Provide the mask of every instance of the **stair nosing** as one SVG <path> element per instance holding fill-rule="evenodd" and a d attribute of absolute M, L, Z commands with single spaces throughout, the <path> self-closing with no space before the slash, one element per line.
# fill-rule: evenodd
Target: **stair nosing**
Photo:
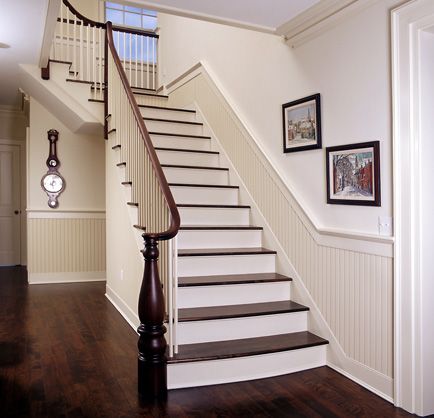
<path fill-rule="evenodd" d="M 200 135 L 180 134 L 176 133 L 158 132 L 153 131 L 149 132 L 149 135 L 165 136 L 174 137 L 190 138 L 203 139 L 211 139 L 211 136 L 204 135 Z"/>
<path fill-rule="evenodd" d="M 203 123 L 199 122 L 195 122 L 178 120 L 174 120 L 159 118 L 142 117 L 146 121 L 160 122 L 167 123 L 174 123 L 190 125 L 197 126 L 203 126 Z"/>
<path fill-rule="evenodd" d="M 194 249 L 178 249 L 178 257 L 215 257 L 226 256 L 249 255 L 273 255 L 277 254 L 277 251 L 268 249 L 261 247 L 253 247 L 249 248 L 216 248 Z"/>
<path fill-rule="evenodd" d="M 291 351 L 301 349 L 318 346 L 325 345 L 329 343 L 327 340 L 317 336 L 307 331 L 296 332 L 298 333 L 279 334 L 280 337 L 284 336 L 301 334 L 316 337 L 316 341 L 301 343 L 290 345 L 286 344 L 279 347 L 269 348 L 271 347 L 234 353 L 217 354 L 197 355 L 196 356 L 190 355 L 189 356 L 182 353 L 176 355 L 168 358 L 168 364 L 175 364 L 205 361 L 210 361 L 234 358 L 246 357 L 250 357 L 259 355 L 270 354 L 287 351 Z M 270 341 L 275 340 L 277 336 L 272 336 L 230 340 L 232 347 L 239 342 L 248 343 L 255 340 Z M 228 343 L 228 341 L 219 341 L 215 342 L 179 345 L 181 351 L 183 346 L 194 346 L 200 348 L 200 346 L 211 345 L 214 347 L 218 347 L 222 343 Z"/>
<path fill-rule="evenodd" d="M 217 155 L 220 153 L 216 151 L 196 150 L 181 148 L 176 148 L 158 147 L 154 147 L 155 150 L 163 151 L 176 152 L 195 153 L 206 154 Z"/>
<path fill-rule="evenodd" d="M 309 307 L 297 303 L 290 300 L 288 301 L 281 301 L 265 302 L 246 304 L 229 305 L 206 307 L 184 308 L 179 308 L 178 321 L 182 323 L 226 319 L 250 318 L 258 316 L 263 316 L 284 314 L 301 312 L 305 312 L 309 311 Z M 193 312 L 198 312 L 206 310 L 207 309 L 216 313 L 206 313 L 183 317 L 183 312 L 184 314 L 188 311 Z M 247 310 L 244 312 L 240 311 L 231 313 L 230 310 L 237 307 L 243 307 Z M 219 309 L 223 312 L 218 313 Z M 289 305 L 285 307 L 284 304 Z"/>
<path fill-rule="evenodd" d="M 181 225 L 179 230 L 263 230 L 263 227 L 259 226 L 249 225 Z"/>
<path fill-rule="evenodd" d="M 161 167 L 166 168 L 172 168 L 189 169 L 206 170 L 225 171 L 229 171 L 229 168 L 219 167 L 196 166 L 170 164 L 161 164 Z"/>
<path fill-rule="evenodd" d="M 178 287 L 194 287 L 226 285 L 236 285 L 243 284 L 262 283 L 291 282 L 292 278 L 276 273 L 253 273 L 249 274 L 238 274 L 226 275 L 204 276 L 186 276 L 178 278 Z"/>
<path fill-rule="evenodd" d="M 227 209 L 251 209 L 251 206 L 247 205 L 227 205 L 209 204 L 211 205 L 203 204 L 189 204 L 183 203 L 185 204 L 177 204 L 177 207 L 192 208 L 211 208 L 222 209 L 220 208 Z"/>
<path fill-rule="evenodd" d="M 239 186 L 227 185 L 219 185 L 201 184 L 181 183 L 168 183 L 169 186 L 174 187 L 193 187 L 212 188 L 220 188 L 235 189 L 239 189 Z"/>
<path fill-rule="evenodd" d="M 167 95 L 162 95 L 157 93 L 153 94 L 155 93 L 139 92 L 133 92 L 133 94 L 142 95 L 150 96 L 155 97 L 166 99 L 168 99 L 169 96 Z"/>
<path fill-rule="evenodd" d="M 190 113 L 196 113 L 196 111 L 194 110 L 177 108 L 158 106 L 148 105 L 140 104 L 137 106 L 145 108 L 163 110 L 174 111 Z"/>

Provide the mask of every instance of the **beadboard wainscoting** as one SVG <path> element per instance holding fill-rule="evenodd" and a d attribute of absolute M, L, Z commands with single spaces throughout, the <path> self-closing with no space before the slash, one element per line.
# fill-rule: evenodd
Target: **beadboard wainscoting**
<path fill-rule="evenodd" d="M 302 208 L 271 162 L 266 157 L 254 135 L 250 132 L 229 96 L 207 64 L 198 63 L 191 69 L 166 86 L 170 106 L 187 107 L 195 106 L 211 129 L 214 136 L 245 187 L 254 207 L 267 224 L 264 230 L 265 238 L 278 242 L 280 273 L 292 275 L 300 301 L 311 307 L 310 327 L 331 342 L 327 363 L 390 401 L 393 397 L 393 240 L 389 238 L 358 233 L 320 229 L 307 214 L 306 208 Z"/>
<path fill-rule="evenodd" d="M 72 282 L 105 280 L 106 260 L 106 243 L 105 212 L 66 212 L 28 211 L 27 217 L 28 237 L 28 279 L 30 284 Z"/>

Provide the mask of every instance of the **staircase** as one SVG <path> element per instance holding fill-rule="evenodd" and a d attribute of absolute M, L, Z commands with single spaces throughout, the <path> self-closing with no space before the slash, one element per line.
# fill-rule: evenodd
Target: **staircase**
<path fill-rule="evenodd" d="M 276 272 L 276 250 L 263 247 L 263 227 L 251 224 L 251 207 L 240 200 L 240 189 L 236 174 L 230 170 L 218 143 L 195 109 L 182 109 L 171 107 L 169 97 L 150 87 L 130 87 L 128 80 L 150 80 L 149 72 L 152 67 L 152 87 L 156 86 L 156 61 L 146 65 L 147 77 L 139 76 L 138 71 L 144 68 L 135 55 L 133 65 L 130 57 L 128 78 L 116 50 L 112 25 L 90 21 L 78 13 L 67 0 L 63 1 L 56 47 L 60 57 L 80 57 L 80 63 L 58 61 L 66 78 L 63 89 L 70 88 L 75 101 L 92 107 L 92 116 L 105 115 L 108 152 L 115 153 L 120 186 L 127 189 L 125 202 L 130 208 L 131 225 L 145 239 L 145 272 L 139 299 L 139 394 L 151 393 L 157 396 L 166 390 L 166 345 L 162 323 L 165 319 L 169 332 L 165 335 L 169 345 L 167 352 L 167 388 L 177 388 L 216 384 L 268 377 L 325 365 L 327 341 L 309 332 L 309 308 L 291 300 L 291 278 Z M 77 46 L 64 34 L 77 33 L 80 28 L 80 38 Z M 73 114 L 71 118 L 86 126 L 86 113 L 82 111 L 83 116 Z M 161 283 L 157 272 L 158 242 L 160 246 L 160 260 Z M 106 51 L 102 55 L 102 39 L 107 42 Z M 144 33 L 156 42 L 158 35 Z M 42 73 L 48 78 L 50 64 Z M 87 99 L 82 99 L 85 89 L 88 93 Z"/>
<path fill-rule="evenodd" d="M 194 109 L 176 109 L 168 106 L 168 97 L 149 90 L 145 92 L 135 89 L 135 96 L 180 214 L 181 226 L 178 235 L 178 252 L 177 265 L 178 277 L 177 304 L 179 309 L 176 336 L 179 351 L 168 359 L 168 388 L 178 388 L 232 382 L 274 376 L 320 366 L 326 364 L 326 347 L 327 341 L 307 331 L 309 308 L 291 300 L 291 279 L 276 272 L 276 251 L 262 247 L 262 226 L 250 225 L 250 207 L 239 203 L 239 190 L 218 149 L 218 143 L 208 134 L 208 130 Z M 116 128 L 109 126 L 109 139 L 113 152 L 120 153 L 121 149 L 116 138 Z M 119 156 L 119 166 L 122 171 L 127 164 Z M 124 187 L 132 188 L 131 182 L 123 181 Z M 134 225 L 138 229 L 146 229 L 142 226 Z M 128 202 L 135 207 L 138 202 Z"/>

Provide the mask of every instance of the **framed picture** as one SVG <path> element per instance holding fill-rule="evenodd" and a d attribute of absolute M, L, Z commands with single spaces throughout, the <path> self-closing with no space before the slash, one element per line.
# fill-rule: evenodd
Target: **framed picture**
<path fill-rule="evenodd" d="M 379 141 L 367 142 L 326 148 L 326 166 L 327 188 L 327 203 L 332 204 L 363 205 L 370 206 L 381 206 L 380 173 L 380 158 Z"/>
<path fill-rule="evenodd" d="M 321 148 L 321 124 L 320 101 L 320 93 L 297 100 L 282 105 L 283 119 L 283 150 L 286 153 Z"/>

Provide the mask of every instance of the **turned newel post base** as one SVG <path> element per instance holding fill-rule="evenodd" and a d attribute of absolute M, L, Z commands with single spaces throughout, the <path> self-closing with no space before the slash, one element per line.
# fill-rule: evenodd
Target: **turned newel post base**
<path fill-rule="evenodd" d="M 145 246 L 143 253 L 145 260 L 145 269 L 139 299 L 139 317 L 141 324 L 138 329 L 139 336 L 138 347 L 139 351 L 138 360 L 138 389 L 140 397 L 149 398 L 164 397 L 167 393 L 167 367 L 166 348 L 167 344 L 164 336 L 166 329 L 163 324 L 165 314 L 164 297 L 159 276 L 157 264 L 159 253 L 157 240 L 149 237 L 144 234 Z"/>

